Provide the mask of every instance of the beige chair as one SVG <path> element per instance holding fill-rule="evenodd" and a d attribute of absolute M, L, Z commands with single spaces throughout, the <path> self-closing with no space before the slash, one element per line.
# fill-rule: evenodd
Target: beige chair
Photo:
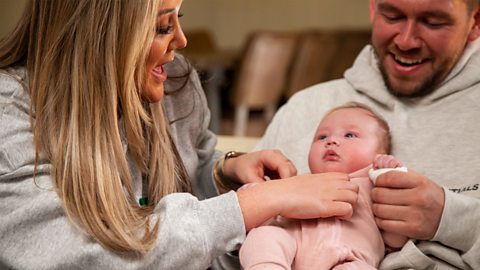
<path fill-rule="evenodd" d="M 338 45 L 337 51 L 334 62 L 329 75 L 329 80 L 335 79 L 342 78 L 345 71 L 352 66 L 354 61 L 360 52 L 366 45 L 371 43 L 371 31 L 368 29 L 347 29 L 343 30 L 337 30 L 336 34 L 338 41 L 339 47 Z"/>
<path fill-rule="evenodd" d="M 284 90 L 292 56 L 295 48 L 297 34 L 288 32 L 264 31 L 259 31 L 250 34 L 245 46 L 243 54 L 241 58 L 240 66 L 235 75 L 231 98 L 235 107 L 234 130 L 234 135 L 239 136 L 244 136 L 246 132 L 249 115 L 250 110 L 260 110 L 264 112 L 265 121 L 270 121 L 278 106 Z"/>
<path fill-rule="evenodd" d="M 194 56 L 214 53 L 214 52 L 218 50 L 217 45 L 214 38 L 212 33 L 207 29 L 200 28 L 198 29 L 194 29 L 186 31 L 184 33 L 187 39 L 188 46 L 179 51 L 187 56 Z"/>
<path fill-rule="evenodd" d="M 366 29 L 339 29 L 337 30 L 310 30 L 303 32 L 300 36 L 290 75 L 289 87 L 286 89 L 285 96 L 286 99 L 290 98 L 296 92 L 314 84 L 325 81 L 342 78 L 344 73 L 353 63 L 358 54 L 366 44 L 370 43 L 370 30 Z"/>
<path fill-rule="evenodd" d="M 328 80 L 332 64 L 335 60 L 339 40 L 331 31 L 311 30 L 307 30 L 300 34 L 294 59 L 293 60 L 290 75 L 289 85 L 285 93 L 285 98 L 288 99 L 296 92 L 314 84 Z"/>

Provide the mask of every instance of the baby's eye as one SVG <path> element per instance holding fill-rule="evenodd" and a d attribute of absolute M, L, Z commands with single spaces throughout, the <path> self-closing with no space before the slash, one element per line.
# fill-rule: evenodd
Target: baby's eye
<path fill-rule="evenodd" d="M 321 135 L 317 138 L 320 140 L 326 140 L 327 138 L 327 136 L 325 135 Z"/>
<path fill-rule="evenodd" d="M 347 133 L 345 135 L 346 138 L 354 138 L 359 137 L 357 135 L 351 132 Z"/>

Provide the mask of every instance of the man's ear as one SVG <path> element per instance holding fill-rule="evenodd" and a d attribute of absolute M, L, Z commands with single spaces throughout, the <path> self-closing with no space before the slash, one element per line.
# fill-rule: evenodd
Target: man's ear
<path fill-rule="evenodd" d="M 472 41 L 475 40 L 480 37 L 480 3 L 473 12 L 474 12 L 473 16 L 474 22 L 474 24 L 473 24 L 468 37 L 468 41 Z"/>
<path fill-rule="evenodd" d="M 370 23 L 373 23 L 375 10 L 375 4 L 376 0 L 369 0 L 369 4 L 370 18 Z"/>

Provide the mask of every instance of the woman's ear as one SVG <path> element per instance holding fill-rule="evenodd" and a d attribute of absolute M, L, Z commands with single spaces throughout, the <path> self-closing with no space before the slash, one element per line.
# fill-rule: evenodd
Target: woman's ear
<path fill-rule="evenodd" d="M 476 38 L 480 37 L 480 3 L 473 12 L 474 12 L 473 17 L 474 22 L 471 29 L 468 37 L 468 41 L 472 41 L 478 39 Z"/>

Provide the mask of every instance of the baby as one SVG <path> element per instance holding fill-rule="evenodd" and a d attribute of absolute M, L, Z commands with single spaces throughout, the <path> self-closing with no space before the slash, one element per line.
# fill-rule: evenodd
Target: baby
<path fill-rule="evenodd" d="M 308 162 L 311 173 L 336 172 L 348 173 L 352 182 L 359 184 L 359 198 L 352 218 L 340 219 L 335 217 L 307 220 L 295 220 L 278 217 L 266 225 L 250 231 L 240 250 L 240 261 L 244 269 L 376 269 L 385 252 L 385 244 L 387 249 L 400 248 L 408 241 L 407 237 L 390 233 L 380 232 L 375 222 L 371 207 L 370 192 L 374 185 L 368 176 L 368 170 L 374 178 L 382 171 L 373 169 L 393 168 L 398 169 L 402 166 L 401 162 L 389 155 L 391 141 L 388 124 L 365 105 L 352 102 L 333 109 L 326 114 L 318 126 L 309 153 Z"/>

